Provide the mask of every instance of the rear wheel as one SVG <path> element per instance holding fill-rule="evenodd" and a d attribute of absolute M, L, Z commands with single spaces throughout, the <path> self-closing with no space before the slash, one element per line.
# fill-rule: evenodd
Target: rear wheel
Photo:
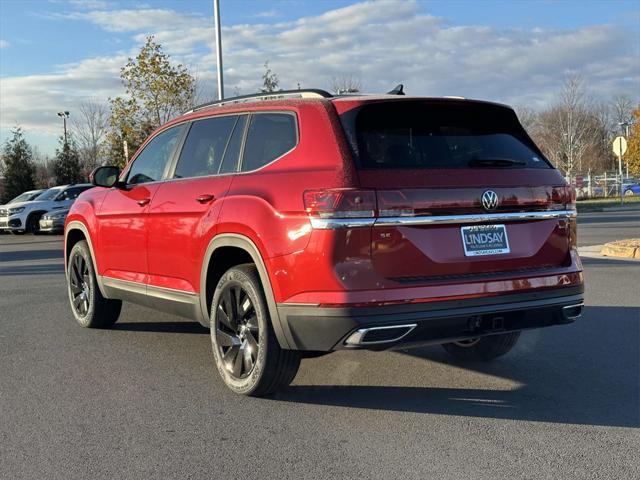
<path fill-rule="evenodd" d="M 89 328 L 104 328 L 112 326 L 118 319 L 121 309 L 122 302 L 119 300 L 107 299 L 103 297 L 98 286 L 95 271 L 87 242 L 83 240 L 75 244 L 70 253 L 68 261 L 67 274 L 68 295 L 72 311 L 76 320 L 81 326 Z"/>
<path fill-rule="evenodd" d="M 511 333 L 501 334 L 443 344 L 443 348 L 450 354 L 458 359 L 470 361 L 488 361 L 506 354 L 515 346 L 520 335 L 520 331 Z"/>
<path fill-rule="evenodd" d="M 262 396 L 270 394 L 289 385 L 295 376 L 300 365 L 300 356 L 298 352 L 282 349 L 279 345 L 272 327 L 263 291 L 256 268 L 250 263 L 231 268 L 221 277 L 213 296 L 210 319 L 211 323 L 211 337 L 215 362 L 220 375 L 227 386 L 236 393 L 253 396 Z"/>
<path fill-rule="evenodd" d="M 629 189 L 624 192 L 624 194 L 625 196 L 630 197 L 634 196 L 634 191 L 630 189 Z"/>

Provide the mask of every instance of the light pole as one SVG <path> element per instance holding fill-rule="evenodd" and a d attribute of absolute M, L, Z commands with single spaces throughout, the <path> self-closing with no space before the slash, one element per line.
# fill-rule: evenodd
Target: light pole
<path fill-rule="evenodd" d="M 222 100 L 224 98 L 223 75 L 222 50 L 221 37 L 220 17 L 219 4 L 219 0 L 214 0 L 214 18 L 216 38 L 216 48 L 217 70 L 217 78 L 218 96 L 218 100 Z"/>
<path fill-rule="evenodd" d="M 57 113 L 57 115 L 63 119 L 64 137 L 64 145 L 68 144 L 67 143 L 67 118 L 69 118 L 69 111 L 62 111 Z"/>

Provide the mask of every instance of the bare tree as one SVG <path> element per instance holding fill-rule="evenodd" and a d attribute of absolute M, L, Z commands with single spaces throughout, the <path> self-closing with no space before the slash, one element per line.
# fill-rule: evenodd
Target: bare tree
<path fill-rule="evenodd" d="M 559 104 L 544 112 L 540 116 L 540 130 L 538 140 L 546 154 L 568 178 L 577 171 L 582 171 L 584 166 L 582 161 L 586 151 L 591 148 L 594 135 L 594 120 L 581 79 L 578 75 L 568 75 L 560 93 Z"/>
<path fill-rule="evenodd" d="M 623 95 L 615 95 L 611 102 L 611 111 L 614 133 L 620 132 L 621 124 L 629 121 L 633 118 L 634 102 L 628 95 L 621 94 Z"/>
<path fill-rule="evenodd" d="M 331 80 L 330 88 L 335 94 L 356 93 L 360 92 L 362 89 L 362 83 L 360 79 L 352 74 L 333 77 Z"/>
<path fill-rule="evenodd" d="M 522 125 L 529 134 L 529 135 L 533 135 L 538 121 L 538 113 L 530 107 L 524 106 L 516 106 L 515 109 L 519 120 Z"/>
<path fill-rule="evenodd" d="M 80 104 L 78 111 L 78 115 L 74 117 L 74 122 L 73 126 L 75 134 L 79 144 L 81 167 L 85 176 L 101 163 L 101 152 L 106 135 L 108 124 L 108 112 L 106 106 L 94 99 L 88 99 Z"/>

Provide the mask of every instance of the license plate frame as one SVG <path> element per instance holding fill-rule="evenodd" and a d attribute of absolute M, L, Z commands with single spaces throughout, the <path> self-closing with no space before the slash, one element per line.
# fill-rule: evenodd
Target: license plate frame
<path fill-rule="evenodd" d="M 463 249 L 466 257 L 487 256 L 494 255 L 507 254 L 511 252 L 508 237 L 506 226 L 503 224 L 493 224 L 491 225 L 477 225 L 461 227 L 461 233 Z"/>

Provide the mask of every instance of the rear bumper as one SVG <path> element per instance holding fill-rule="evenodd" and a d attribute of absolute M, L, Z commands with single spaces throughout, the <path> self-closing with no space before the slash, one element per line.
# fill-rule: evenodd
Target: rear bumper
<path fill-rule="evenodd" d="M 388 348 L 400 345 L 436 344 L 496 334 L 570 323 L 580 315 L 584 289 L 583 285 L 541 291 L 461 300 L 367 307 L 323 307 L 308 305 L 278 304 L 278 313 L 292 348 L 298 350 L 328 351 L 349 348 Z"/>

